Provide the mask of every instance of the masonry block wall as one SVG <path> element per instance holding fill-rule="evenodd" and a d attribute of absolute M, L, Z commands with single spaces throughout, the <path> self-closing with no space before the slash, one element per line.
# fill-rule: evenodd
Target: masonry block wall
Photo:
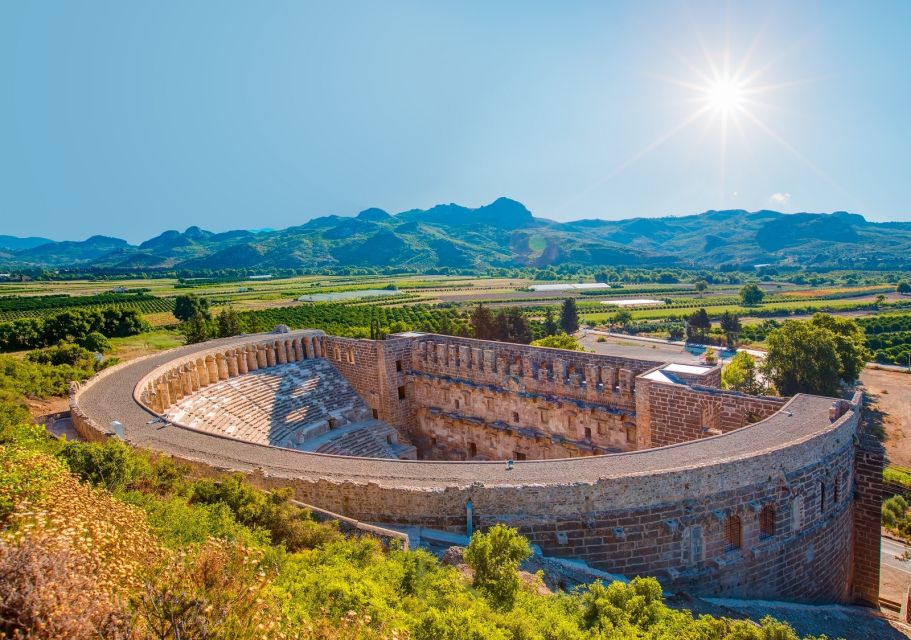
<path fill-rule="evenodd" d="M 883 483 L 884 449 L 878 440 L 869 432 L 859 432 L 857 442 L 854 465 L 856 482 L 854 500 L 854 568 L 853 582 L 855 599 L 871 606 L 878 606 L 881 544 L 880 534 L 881 506 L 884 496 Z"/>
<path fill-rule="evenodd" d="M 425 335 L 413 341 L 409 380 L 417 431 L 413 439 L 422 455 L 439 459 L 539 459 L 572 457 L 638 449 L 635 418 L 635 375 L 655 366 L 654 362 L 437 335 Z"/>
<path fill-rule="evenodd" d="M 376 417 L 394 426 L 408 439 L 413 438 L 414 413 L 407 393 L 405 376 L 411 361 L 411 347 L 413 340 L 409 338 L 392 338 L 382 341 L 326 336 L 323 340 L 325 355 L 342 374 L 375 413 Z"/>
<path fill-rule="evenodd" d="M 464 533 L 467 499 L 473 500 L 474 528 L 485 528 L 501 522 L 516 527 L 548 555 L 582 558 L 596 568 L 629 576 L 648 575 L 659 577 L 666 588 L 683 588 L 697 594 L 755 598 L 781 598 L 809 602 L 851 601 L 854 569 L 854 478 L 856 413 L 850 412 L 834 423 L 831 429 L 797 446 L 710 466 L 602 480 L 594 484 L 566 482 L 560 485 L 489 485 L 453 486 L 440 490 L 388 486 L 384 484 L 272 479 L 279 486 L 292 486 L 300 500 L 368 522 L 416 525 Z"/>
<path fill-rule="evenodd" d="M 643 439 L 650 447 L 665 446 L 726 433 L 764 419 L 781 409 L 787 399 L 774 397 L 752 396 L 732 391 L 727 391 L 707 386 L 688 386 L 639 378 L 637 382 L 637 423 Z"/>
<path fill-rule="evenodd" d="M 627 575 L 654 575 L 669 589 L 681 588 L 699 594 L 821 602 L 857 600 L 875 604 L 879 585 L 879 511 L 882 498 L 882 447 L 860 428 L 861 396 L 850 403 L 798 395 L 785 407 L 782 399 L 744 396 L 707 385 L 672 384 L 638 377 L 656 364 L 434 335 L 401 336 L 380 342 L 329 337 L 313 332 L 277 337 L 249 337 L 224 346 L 186 351 L 135 381 L 134 398 L 151 406 L 173 392 L 176 396 L 206 379 L 239 376 L 241 366 L 274 365 L 298 357 L 326 357 L 340 370 L 379 417 L 418 438 L 454 433 L 451 445 L 483 458 L 487 446 L 495 457 L 533 442 L 536 448 L 516 467 L 534 474 L 534 482 L 522 482 L 499 463 L 465 463 L 381 461 L 339 457 L 329 470 L 311 474 L 305 453 L 301 469 L 256 474 L 257 482 L 267 487 L 291 486 L 299 500 L 361 521 L 466 531 L 466 501 L 472 500 L 474 529 L 501 522 L 513 525 L 549 555 L 581 558 L 599 569 Z M 636 449 L 644 443 L 679 445 L 589 460 L 532 461 L 530 456 L 561 457 L 582 455 L 567 433 L 596 443 L 597 421 L 605 421 L 607 443 L 628 433 L 625 423 L 635 418 Z M 72 386 L 73 423 L 85 437 L 105 432 L 80 405 L 81 385 Z M 749 450 L 753 437 L 739 439 L 740 448 L 726 448 L 741 426 L 764 417 L 771 421 L 755 427 L 758 433 L 775 433 L 764 448 Z M 707 447 L 705 426 L 729 436 L 716 439 L 710 455 L 694 465 L 685 447 Z M 85 386 L 118 379 L 120 368 L 111 368 Z M 599 465 L 583 482 L 573 471 L 586 462 Z M 497 424 L 504 411 L 520 413 L 514 425 Z M 812 414 L 789 410 L 796 405 L 813 407 Z M 455 473 L 469 465 L 472 474 Z"/>

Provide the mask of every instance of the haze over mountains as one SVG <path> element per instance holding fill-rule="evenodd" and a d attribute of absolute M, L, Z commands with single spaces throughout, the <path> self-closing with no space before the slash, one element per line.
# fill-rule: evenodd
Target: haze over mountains
<path fill-rule="evenodd" d="M 635 266 L 704 266 L 768 264 L 814 268 L 911 268 L 911 222 L 873 223 L 856 214 L 837 212 L 830 214 L 732 210 L 712 211 L 690 216 L 618 220 L 581 220 L 563 223 L 535 217 L 522 203 L 501 197 L 487 206 L 469 208 L 454 204 L 441 204 L 426 210 L 414 209 L 393 215 L 372 207 L 352 217 L 332 215 L 312 219 L 302 225 L 279 230 L 239 230 L 215 233 L 192 226 L 182 232 L 169 230 L 136 246 L 107 236 L 94 236 L 83 241 L 54 242 L 46 239 L 0 236 L 0 263 L 8 267 L 64 267 L 145 270 L 170 268 L 197 270 L 240 269 L 334 268 L 342 266 L 428 268 L 542 267 L 561 264 Z"/>

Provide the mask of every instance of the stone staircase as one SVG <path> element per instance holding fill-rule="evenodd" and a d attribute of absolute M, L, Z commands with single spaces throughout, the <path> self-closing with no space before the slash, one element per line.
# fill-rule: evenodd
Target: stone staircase
<path fill-rule="evenodd" d="M 394 428 L 382 421 L 373 419 L 362 423 L 354 423 L 338 429 L 334 429 L 308 443 L 308 449 L 320 453 L 363 457 L 382 458 L 416 459 L 416 450 L 413 446 L 400 443 L 398 433 Z"/>
<path fill-rule="evenodd" d="M 313 451 L 319 450 L 309 444 L 317 439 L 332 450 L 327 453 L 399 458 L 401 453 L 408 456 L 410 446 L 398 444 L 398 434 L 392 426 L 372 418 L 371 411 L 346 380 L 327 359 L 309 359 L 263 369 L 208 386 L 172 405 L 164 414 L 167 420 L 194 428 L 254 443 Z"/>

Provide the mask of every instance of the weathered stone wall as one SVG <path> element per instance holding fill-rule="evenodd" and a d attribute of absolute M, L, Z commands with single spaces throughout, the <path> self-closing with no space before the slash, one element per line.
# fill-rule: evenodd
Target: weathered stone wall
<path fill-rule="evenodd" d="M 635 410 L 634 390 L 636 376 L 662 363 L 657 362 L 546 348 L 437 335 L 427 335 L 415 340 L 412 356 L 412 369 L 421 373 L 469 380 L 481 384 L 504 386 L 511 382 L 517 390 L 527 393 L 593 402 L 629 410 Z"/>
<path fill-rule="evenodd" d="M 881 516 L 881 505 L 884 498 L 883 471 L 885 458 L 884 449 L 878 440 L 871 433 L 865 432 L 859 435 L 854 467 L 856 482 L 854 501 L 854 556 L 853 595 L 856 600 L 874 607 L 878 606 L 880 575 L 881 532 L 880 528 Z"/>
<path fill-rule="evenodd" d="M 666 391 L 669 404 L 709 398 L 722 433 L 750 411 L 783 409 L 764 421 L 715 439 L 709 456 L 694 464 L 687 451 L 706 451 L 709 442 L 690 442 L 654 450 L 562 462 L 522 461 L 510 472 L 500 463 L 372 461 L 302 454 L 300 467 L 290 460 L 252 476 L 263 487 L 291 486 L 299 500 L 362 522 L 426 527 L 465 532 L 467 500 L 472 500 L 474 529 L 502 522 L 515 526 L 550 555 L 582 558 L 598 569 L 629 575 L 656 575 L 668 589 L 685 588 L 695 593 L 819 602 L 857 600 L 875 603 L 878 584 L 882 451 L 859 430 L 860 396 L 851 403 L 835 402 L 828 413 L 824 399 L 798 395 L 787 404 L 679 384 L 634 381 L 629 368 L 627 388 L 635 387 L 639 421 L 647 420 L 651 430 L 658 421 L 688 426 L 654 399 Z M 617 395 L 619 403 L 603 402 L 602 406 L 630 413 L 633 407 L 620 391 L 604 388 L 604 362 L 579 353 L 582 374 L 559 362 L 553 351 L 508 345 L 491 349 L 479 341 L 422 336 L 392 339 L 387 343 L 333 338 L 320 339 L 318 345 L 368 402 L 389 422 L 417 430 L 420 416 L 431 411 L 416 390 L 426 380 L 453 410 L 457 394 L 469 389 L 472 404 L 494 393 L 494 409 L 502 397 L 535 406 L 534 396 L 581 409 Z M 105 429 L 79 406 L 80 387 L 74 384 L 71 402 L 76 429 L 103 438 Z M 137 397 L 163 371 L 181 374 L 168 364 L 138 380 Z M 518 480 L 538 468 L 540 481 Z M 130 428 L 136 434 L 146 427 L 143 416 Z M 223 467 L 229 458 L 219 446 L 216 459 Z M 99 384 L 114 371 L 91 380 L 87 385 Z M 179 450 L 196 454 L 202 443 Z M 603 388 L 592 390 L 587 381 L 597 381 Z M 177 361 L 195 361 L 196 352 Z M 585 468 L 585 480 L 572 470 Z"/>
<path fill-rule="evenodd" d="M 636 422 L 633 414 L 611 406 L 530 393 L 494 385 L 480 385 L 467 380 L 444 378 L 415 372 L 411 377 L 412 402 L 415 406 L 419 433 L 417 437 L 432 459 L 456 460 L 473 459 L 502 460 L 513 458 L 521 460 L 564 458 L 624 451 L 636 449 Z"/>
<path fill-rule="evenodd" d="M 427 335 L 412 339 L 409 386 L 414 419 L 412 438 L 423 456 L 438 459 L 548 459 L 633 450 L 639 447 L 636 433 L 634 387 L 636 375 L 655 366 L 656 363 L 600 355 L 436 335 Z"/>
<path fill-rule="evenodd" d="M 773 397 L 753 396 L 702 385 L 688 386 L 640 378 L 637 381 L 637 425 L 644 443 L 652 447 L 675 444 L 726 433 L 769 417 L 783 406 L 787 399 Z"/>
<path fill-rule="evenodd" d="M 782 598 L 814 602 L 850 600 L 854 560 L 854 475 L 856 412 L 847 413 L 829 430 L 801 444 L 718 465 L 631 477 L 606 478 L 599 482 L 542 486 L 453 486 L 443 490 L 393 489 L 370 483 L 267 479 L 272 484 L 292 486 L 300 500 L 368 522 L 416 525 L 464 533 L 467 501 L 472 499 L 475 529 L 503 522 L 515 526 L 548 555 L 582 558 L 597 569 L 628 575 L 655 575 L 669 588 L 686 588 L 695 593 L 757 598 Z M 740 518 L 740 545 L 731 545 L 726 534 L 731 518 Z M 762 532 L 763 509 L 772 509 L 772 528 Z"/>
<path fill-rule="evenodd" d="M 406 374 L 410 365 L 412 338 L 391 338 L 384 341 L 378 341 L 327 336 L 323 340 L 325 355 L 342 374 L 375 413 L 376 417 L 396 427 L 402 434 L 411 439 L 415 422 L 413 409 L 409 401 L 406 379 Z"/>

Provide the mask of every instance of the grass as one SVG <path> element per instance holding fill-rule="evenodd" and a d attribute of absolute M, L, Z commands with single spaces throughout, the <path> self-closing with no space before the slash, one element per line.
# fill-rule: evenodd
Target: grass
<path fill-rule="evenodd" d="M 111 342 L 114 348 L 113 355 L 124 360 L 133 359 L 156 351 L 168 349 L 184 345 L 183 336 L 175 330 L 158 329 L 150 332 L 122 338 L 112 338 Z"/>

